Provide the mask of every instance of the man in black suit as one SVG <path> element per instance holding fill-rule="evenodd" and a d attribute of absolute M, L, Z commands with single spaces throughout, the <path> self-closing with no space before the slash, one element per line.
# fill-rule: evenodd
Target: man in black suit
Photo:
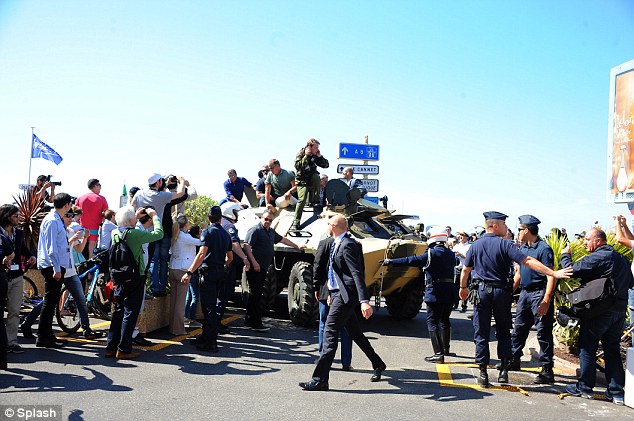
<path fill-rule="evenodd" d="M 329 373 L 336 351 L 338 344 L 339 331 L 345 327 L 352 339 L 370 360 L 373 368 L 373 374 L 371 378 L 373 382 L 379 381 L 386 366 L 382 359 L 376 353 L 368 340 L 363 333 L 354 312 L 360 303 L 362 316 L 368 319 L 373 314 L 373 310 L 369 303 L 369 296 L 365 284 L 364 266 L 361 245 L 347 234 L 348 225 L 346 219 L 341 215 L 336 215 L 330 219 L 329 224 L 332 236 L 335 240 L 330 252 L 331 256 L 328 274 L 328 286 L 331 298 L 331 304 L 325 327 L 323 349 L 310 381 L 298 383 L 305 390 L 328 390 Z"/>

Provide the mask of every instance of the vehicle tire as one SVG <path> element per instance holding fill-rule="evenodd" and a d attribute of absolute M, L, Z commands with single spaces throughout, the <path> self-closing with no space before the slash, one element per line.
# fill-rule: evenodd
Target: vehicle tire
<path fill-rule="evenodd" d="M 312 280 L 313 272 L 313 265 L 307 262 L 300 261 L 294 264 L 290 272 L 288 287 L 288 308 L 290 319 L 296 325 L 308 327 L 318 321 L 319 315 L 317 302 L 315 298 Z"/>
<path fill-rule="evenodd" d="M 277 287 L 278 281 L 278 273 L 273 264 L 268 267 L 266 277 L 264 282 L 261 300 L 261 308 L 262 314 L 266 314 L 274 309 L 276 296 L 278 295 L 278 291 Z"/>
<path fill-rule="evenodd" d="M 61 292 L 60 298 L 57 306 L 55 306 L 55 315 L 59 326 L 65 333 L 74 333 L 78 331 L 80 327 L 80 320 L 75 301 L 65 286 L 63 286 Z"/>
<path fill-rule="evenodd" d="M 412 281 L 403 287 L 400 291 L 395 292 L 385 297 L 387 310 L 392 316 L 398 319 L 412 319 L 420 312 L 424 298 L 425 285 L 423 280 L 420 278 Z"/>

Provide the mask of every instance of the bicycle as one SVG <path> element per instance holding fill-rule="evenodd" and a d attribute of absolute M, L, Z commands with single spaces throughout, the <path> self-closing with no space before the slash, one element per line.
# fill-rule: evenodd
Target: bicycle
<path fill-rule="evenodd" d="M 626 362 L 627 352 L 628 347 L 632 346 L 632 334 L 634 330 L 634 322 L 631 322 L 624 330 L 623 334 L 620 339 L 620 348 L 621 358 L 625 369 Z M 605 372 L 605 362 L 603 356 L 604 352 L 601 348 L 597 355 L 597 367 L 600 372 Z"/>
<path fill-rule="evenodd" d="M 35 283 L 31 278 L 26 275 L 27 270 L 33 266 L 31 265 L 25 265 L 23 277 L 23 300 L 22 304 L 21 309 L 31 309 L 43 301 L 43 299 L 38 293 L 38 289 Z"/>
<path fill-rule="evenodd" d="M 86 279 L 89 275 L 92 275 L 91 281 L 86 292 L 86 300 L 89 313 L 92 313 L 95 317 L 106 320 L 111 320 L 112 312 L 112 303 L 104 290 L 108 281 L 108 259 L 109 255 L 108 250 L 98 250 L 90 259 L 78 266 L 78 273 L 82 272 L 79 276 L 80 280 Z M 65 285 L 62 289 L 59 303 L 55 308 L 55 314 L 58 324 L 63 331 L 69 333 L 74 333 L 78 331 L 80 327 L 80 320 L 77 307 L 74 299 Z"/>

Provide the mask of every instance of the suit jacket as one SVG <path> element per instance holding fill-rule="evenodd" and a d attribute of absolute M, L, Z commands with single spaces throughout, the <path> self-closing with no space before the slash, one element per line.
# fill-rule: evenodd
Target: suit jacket
<path fill-rule="evenodd" d="M 339 285 L 341 295 L 344 303 L 349 303 L 356 304 L 360 301 L 365 301 L 369 300 L 369 295 L 365 283 L 364 262 L 361 244 L 346 234 L 335 248 L 332 265 Z"/>
<path fill-rule="evenodd" d="M 319 289 L 320 300 L 326 300 L 329 294 L 327 283 L 331 247 L 334 242 L 334 238 L 330 236 L 322 241 L 320 241 L 315 256 L 313 268 L 313 289 L 315 290 Z"/>

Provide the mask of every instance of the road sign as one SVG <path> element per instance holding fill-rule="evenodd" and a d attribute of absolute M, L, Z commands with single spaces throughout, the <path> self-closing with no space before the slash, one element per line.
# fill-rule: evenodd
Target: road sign
<path fill-rule="evenodd" d="M 360 144 L 348 143 L 339 143 L 339 158 L 356 159 L 374 161 L 379 161 L 379 146 L 377 145 Z"/>
<path fill-rule="evenodd" d="M 352 167 L 354 174 L 358 174 L 379 175 L 379 165 L 358 165 L 342 164 L 337 165 L 337 173 L 341 174 L 346 167 Z"/>
<path fill-rule="evenodd" d="M 379 180 L 377 179 L 358 179 L 361 181 L 368 192 L 378 192 L 379 190 Z"/>
<path fill-rule="evenodd" d="M 379 203 L 379 198 L 377 197 L 369 196 L 365 196 L 367 197 L 363 197 L 363 199 L 367 200 L 373 203 L 378 205 Z"/>

